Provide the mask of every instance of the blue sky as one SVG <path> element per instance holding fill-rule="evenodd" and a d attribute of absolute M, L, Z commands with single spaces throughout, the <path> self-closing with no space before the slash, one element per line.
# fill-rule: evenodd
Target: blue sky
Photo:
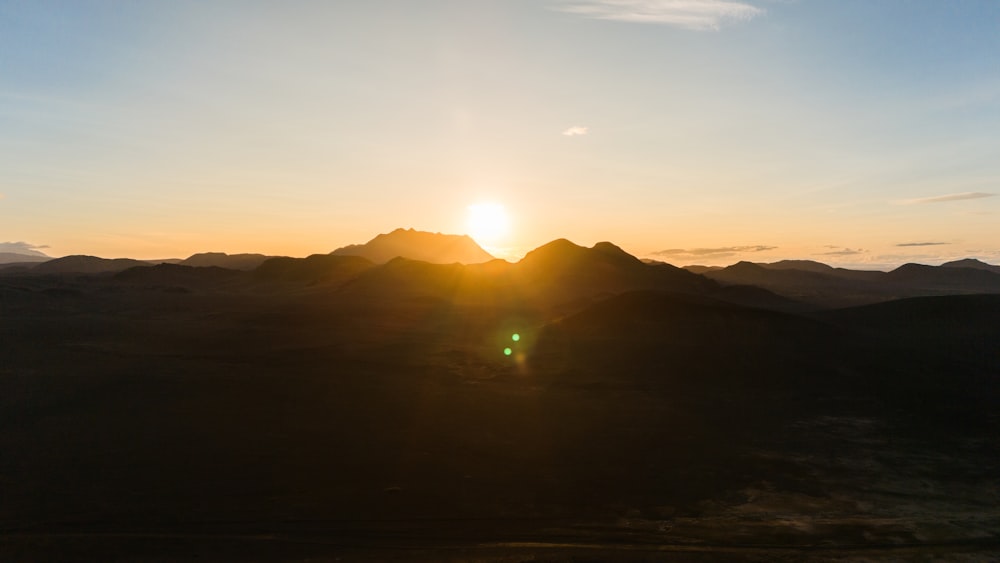
<path fill-rule="evenodd" d="M 0 240 L 44 246 L 47 253 L 164 258 L 211 250 L 299 255 L 331 250 L 400 227 L 463 233 L 468 205 L 489 200 L 505 204 L 512 223 L 508 239 L 494 242 L 493 251 L 511 257 L 563 236 L 583 245 L 609 239 L 634 254 L 682 264 L 809 258 L 854 267 L 887 267 L 908 261 L 934 263 L 969 255 L 1000 263 L 1000 188 L 1000 2 L 985 1 L 717 0 L 577 0 L 294 2 L 4 2 L 0 5 Z"/>

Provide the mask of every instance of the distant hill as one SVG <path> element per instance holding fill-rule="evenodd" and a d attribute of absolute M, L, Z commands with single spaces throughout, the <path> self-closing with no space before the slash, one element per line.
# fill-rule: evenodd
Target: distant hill
<path fill-rule="evenodd" d="M 177 263 L 185 266 L 204 267 L 212 266 L 237 270 L 242 270 L 247 271 L 255 269 L 267 260 L 274 257 L 260 254 L 237 254 L 231 255 L 220 252 L 207 252 L 194 255 Z"/>
<path fill-rule="evenodd" d="M 784 270 L 792 269 L 797 270 L 824 273 L 832 273 L 835 269 L 829 265 L 810 260 L 781 260 L 781 261 L 770 263 L 756 263 L 761 267 L 769 269 Z"/>
<path fill-rule="evenodd" d="M 966 258 L 941 264 L 941 267 L 969 268 L 989 271 L 995 273 L 1000 273 L 1000 266 L 989 264 L 973 258 Z"/>
<path fill-rule="evenodd" d="M 130 259 L 108 259 L 83 255 L 74 255 L 55 259 L 41 263 L 32 269 L 33 273 L 57 274 L 70 273 L 95 274 L 120 272 L 129 268 L 140 266 L 150 266 L 148 262 Z"/>
<path fill-rule="evenodd" d="M 8 252 L 0 252 L 0 264 L 29 263 L 45 262 L 53 258 L 43 255 L 35 254 L 27 254 Z"/>
<path fill-rule="evenodd" d="M 379 265 L 398 257 L 440 264 L 449 264 L 454 263 L 473 264 L 486 262 L 495 259 L 469 237 L 464 235 L 451 235 L 404 229 L 397 229 L 387 234 L 381 234 L 363 245 L 350 245 L 334 250 L 330 255 L 347 256 L 361 256 Z"/>
<path fill-rule="evenodd" d="M 729 285 L 752 285 L 764 288 L 792 298 L 807 298 L 823 297 L 827 295 L 836 296 L 850 296 L 853 292 L 849 289 L 857 286 L 861 282 L 845 278 L 827 265 L 825 270 L 811 264 L 806 265 L 807 269 L 777 267 L 749 262 L 740 262 L 724 269 L 706 272 L 704 276 Z M 879 272 L 875 274 L 885 275 Z"/>
<path fill-rule="evenodd" d="M 705 276 L 727 285 L 753 285 L 799 301 L 808 302 L 820 307 L 845 307 L 869 304 L 893 299 L 945 294 L 1000 293 L 1000 273 L 994 271 L 992 266 L 973 260 L 956 261 L 939 267 L 914 264 L 906 264 L 890 272 L 854 270 L 835 268 L 813 261 L 788 260 L 769 264 L 741 262 L 720 270 L 704 271 Z"/>
<path fill-rule="evenodd" d="M 809 260 L 784 260 L 772 263 L 756 263 L 761 267 L 774 270 L 793 270 L 804 271 L 823 274 L 834 276 L 840 278 L 861 281 L 872 281 L 880 279 L 885 273 L 881 271 L 865 270 L 854 270 L 842 268 L 836 268 L 823 263 Z"/>
<path fill-rule="evenodd" d="M 918 289 L 953 291 L 961 293 L 989 293 L 1000 292 L 1000 274 L 987 269 L 951 266 L 930 266 L 912 263 L 903 265 L 887 274 L 887 279 L 892 283 Z"/>
<path fill-rule="evenodd" d="M 726 285 L 748 285 L 763 288 L 788 298 L 813 304 L 818 307 L 847 306 L 870 303 L 884 299 L 884 291 L 877 283 L 876 277 L 885 276 L 884 272 L 861 273 L 862 277 L 870 275 L 871 279 L 853 279 L 848 275 L 828 266 L 808 261 L 786 261 L 775 265 L 758 264 L 744 261 L 719 270 L 704 272 L 705 276 Z M 792 265 L 800 265 L 806 269 L 793 268 Z"/>

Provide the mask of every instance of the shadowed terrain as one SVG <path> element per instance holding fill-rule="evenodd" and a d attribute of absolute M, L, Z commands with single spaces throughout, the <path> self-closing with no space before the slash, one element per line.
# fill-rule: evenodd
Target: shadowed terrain
<path fill-rule="evenodd" d="M 99 274 L 18 271 L 0 277 L 0 556 L 20 560 L 206 557 L 211 560 L 569 560 L 783 560 L 946 556 L 993 557 L 1000 554 L 997 441 L 1000 358 L 1000 295 L 938 295 L 827 311 L 749 285 L 729 285 L 665 264 L 645 264 L 607 242 L 587 249 L 561 239 L 536 250 L 517 263 L 437 264 L 397 258 L 381 265 L 359 256 L 316 255 L 304 259 L 270 258 L 252 270 L 165 264 Z M 929 274 L 917 267 L 895 275 L 970 294 L 956 279 L 984 283 L 961 267 L 958 278 L 941 278 L 944 267 Z"/>

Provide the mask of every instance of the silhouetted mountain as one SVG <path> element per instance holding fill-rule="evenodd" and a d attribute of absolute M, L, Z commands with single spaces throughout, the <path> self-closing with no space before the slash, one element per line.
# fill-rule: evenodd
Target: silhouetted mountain
<path fill-rule="evenodd" d="M 11 252 L 0 252 L 0 264 L 13 264 L 17 263 L 21 264 L 26 263 L 35 263 L 48 261 L 53 258 L 44 255 L 15 253 Z"/>
<path fill-rule="evenodd" d="M 763 265 L 743 261 L 723 269 L 704 273 L 706 277 L 729 285 L 754 285 L 794 299 L 800 299 L 814 302 L 818 300 L 828 304 L 831 300 L 844 299 L 842 305 L 854 304 L 851 299 L 859 282 L 847 279 L 835 273 L 832 268 L 824 272 L 814 268 L 810 270 L 775 268 L 770 268 Z"/>
<path fill-rule="evenodd" d="M 811 272 L 829 275 L 840 278 L 858 281 L 875 281 L 881 279 L 885 272 L 868 270 L 854 270 L 842 268 L 836 268 L 819 262 L 808 260 L 783 260 L 772 263 L 757 263 L 757 265 L 767 269 L 782 270 L 795 270 Z"/>
<path fill-rule="evenodd" d="M 150 266 L 148 262 L 130 259 L 108 259 L 83 255 L 73 255 L 46 261 L 32 269 L 33 273 L 55 274 L 70 273 L 94 274 L 119 272 L 137 266 Z"/>
<path fill-rule="evenodd" d="M 985 263 L 979 260 L 971 258 L 964 259 L 948 262 L 941 264 L 941 267 L 951 267 L 968 268 L 984 270 L 996 273 L 1000 273 L 1000 266 Z"/>
<path fill-rule="evenodd" d="M 366 271 L 342 289 L 347 294 L 386 299 L 432 298 L 449 302 L 488 307 L 509 306 L 515 303 L 544 309 L 555 308 L 565 313 L 577 310 L 601 299 L 628 291 L 650 289 L 709 296 L 728 303 L 786 311 L 800 311 L 809 308 L 803 304 L 758 287 L 744 286 L 725 287 L 703 277 L 667 264 L 641 261 L 611 243 L 602 242 L 589 249 L 561 239 L 538 247 L 514 265 L 500 259 L 475 265 L 437 264 L 399 258 Z"/>
<path fill-rule="evenodd" d="M 894 284 L 917 290 L 958 292 L 963 293 L 987 293 L 1000 292 L 1000 273 L 995 273 L 989 270 L 973 268 L 948 266 L 941 266 L 937 267 L 910 263 L 899 267 L 886 275 L 886 279 Z"/>
<path fill-rule="evenodd" d="M 231 255 L 220 252 L 210 252 L 206 253 L 199 253 L 179 262 L 179 264 L 187 266 L 204 267 L 213 266 L 230 269 L 247 271 L 255 269 L 267 260 L 274 257 L 258 254 L 239 254 Z"/>
<path fill-rule="evenodd" d="M 260 265 L 254 272 L 254 277 L 259 280 L 281 282 L 295 282 L 337 284 L 345 282 L 374 266 L 370 260 L 357 256 L 340 256 L 315 254 L 305 258 L 278 257 L 269 259 Z"/>
<path fill-rule="evenodd" d="M 832 273 L 834 268 L 826 264 L 810 260 L 781 260 L 781 261 L 770 263 L 755 263 L 763 268 L 770 269 L 786 270 L 790 269 L 823 273 Z"/>
<path fill-rule="evenodd" d="M 418 231 L 411 229 L 397 229 L 387 234 L 381 234 L 363 245 L 350 245 L 335 250 L 330 254 L 345 256 L 362 256 L 375 263 L 385 263 L 397 257 L 441 264 L 461 263 L 470 264 L 486 262 L 495 258 L 484 250 L 470 237 L 463 235 L 451 235 Z"/>
<path fill-rule="evenodd" d="M 636 289 L 657 289 L 693 293 L 706 293 L 717 289 L 718 285 L 701 276 L 665 263 L 647 264 L 608 242 L 601 242 L 590 248 L 579 246 L 565 239 L 557 239 L 530 252 L 514 266 L 517 277 L 528 285 L 526 289 L 567 299 L 605 294 L 613 294 Z"/>

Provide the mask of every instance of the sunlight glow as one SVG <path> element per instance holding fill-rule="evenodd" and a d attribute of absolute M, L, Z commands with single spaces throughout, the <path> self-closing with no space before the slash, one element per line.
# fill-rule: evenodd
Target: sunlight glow
<path fill-rule="evenodd" d="M 480 244 L 490 244 L 502 240 L 509 232 L 509 220 L 503 204 L 488 202 L 482 202 L 468 206 L 467 227 L 467 233 Z"/>

